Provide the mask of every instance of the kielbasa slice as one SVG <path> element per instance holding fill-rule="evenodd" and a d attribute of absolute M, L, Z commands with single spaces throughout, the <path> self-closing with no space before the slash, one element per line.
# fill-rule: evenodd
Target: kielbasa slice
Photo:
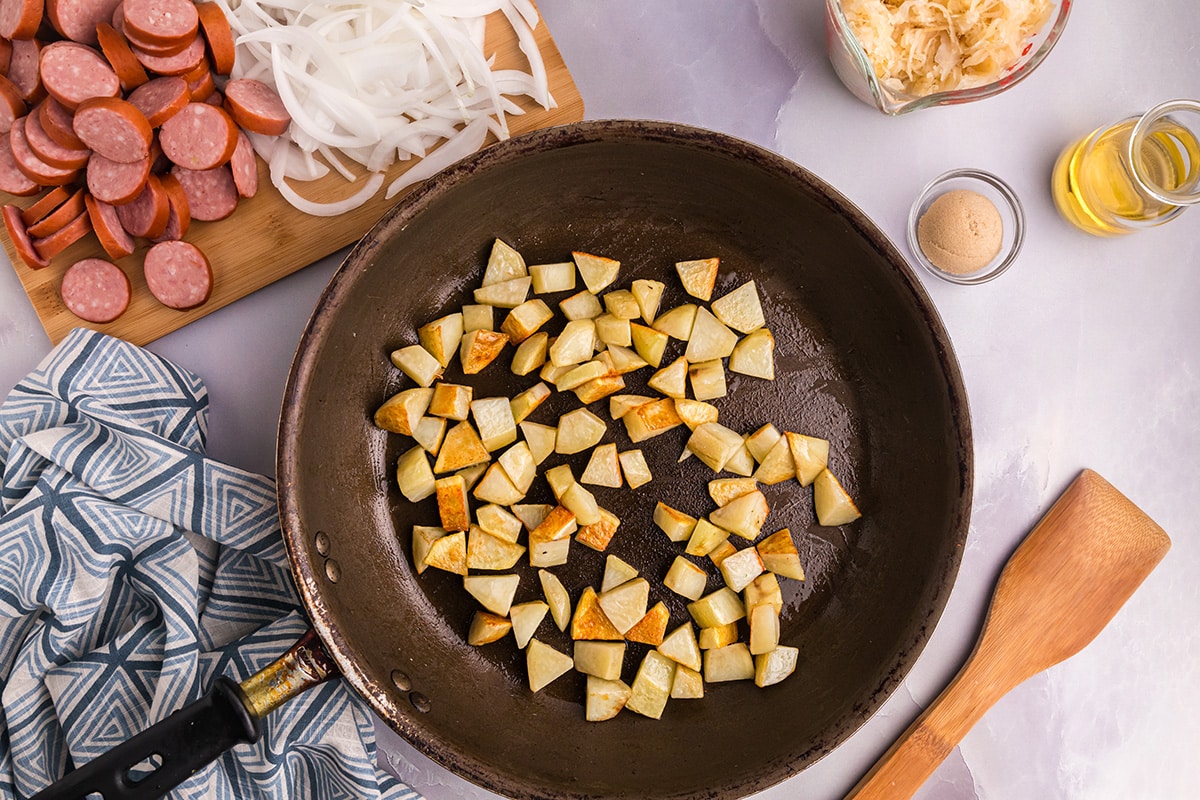
<path fill-rule="evenodd" d="M 5 76 L 0 73 L 0 133 L 7 132 L 15 120 L 26 114 L 27 107 L 19 89 Z"/>
<path fill-rule="evenodd" d="M 151 44 L 166 45 L 183 40 L 189 40 L 196 35 L 199 25 L 199 17 L 194 4 L 189 0 L 123 0 L 122 11 L 124 31 L 131 41 L 135 38 Z"/>
<path fill-rule="evenodd" d="M 153 139 L 153 130 L 145 115 L 131 102 L 117 98 L 97 97 L 86 101 L 76 110 L 74 117 L 74 131 L 83 143 L 94 152 L 110 160 L 125 163 L 141 161 L 149 156 Z"/>
<path fill-rule="evenodd" d="M 147 158 L 138 162 L 126 163 L 113 161 L 97 153 L 93 153 L 86 168 L 86 181 L 89 192 L 99 200 L 118 206 L 133 201 L 142 190 L 150 171 L 151 159 Z"/>
<path fill-rule="evenodd" d="M 291 121 L 291 117 L 279 95 L 268 85 L 258 80 L 242 78 L 228 81 L 225 87 L 225 107 L 235 122 L 249 132 L 272 136 L 278 136 L 286 132 Z"/>
<path fill-rule="evenodd" d="M 110 20 L 121 0 L 46 0 L 46 14 L 52 26 L 66 38 L 80 43 L 93 46 L 97 45 L 97 24 Z"/>
<path fill-rule="evenodd" d="M 182 186 L 187 198 L 192 219 L 203 221 L 216 221 L 230 216 L 237 207 L 239 195 L 230 167 L 226 165 L 207 170 L 188 170 L 177 166 L 172 169 L 172 173 Z"/>
<path fill-rule="evenodd" d="M 135 89 L 128 95 L 127 100 L 139 109 L 153 128 L 161 126 L 165 121 L 184 108 L 189 103 L 189 86 L 183 78 L 171 76 L 165 76 L 152 79 Z"/>
<path fill-rule="evenodd" d="M 144 67 L 152 72 L 163 75 L 183 75 L 196 68 L 205 61 L 205 48 L 203 38 L 197 35 L 178 52 L 167 54 L 159 54 L 142 48 L 135 43 L 133 47 L 135 55 Z"/>
<path fill-rule="evenodd" d="M 86 192 L 82 189 L 78 189 L 63 203 L 37 221 L 28 225 L 27 231 L 30 236 L 35 238 L 46 237 L 58 231 L 76 218 L 85 208 L 84 196 Z"/>
<path fill-rule="evenodd" d="M 33 239 L 33 247 L 38 254 L 48 261 L 52 259 L 85 236 L 92 229 L 89 215 L 85 209 L 67 224 L 45 237 Z"/>
<path fill-rule="evenodd" d="M 73 123 L 73 112 L 66 109 L 59 103 L 51 97 L 47 97 L 36 108 L 42 127 L 49 136 L 61 145 L 73 149 L 86 149 L 86 147 L 74 132 Z"/>
<path fill-rule="evenodd" d="M 220 108 L 206 103 L 192 102 L 165 122 L 160 128 L 159 142 L 165 155 L 175 164 L 190 170 L 209 170 L 226 163 L 232 155 L 237 142 L 237 126 L 229 115 Z"/>
<path fill-rule="evenodd" d="M 90 150 L 65 147 L 54 140 L 46 131 L 41 121 L 42 115 L 38 113 L 30 113 L 25 119 L 24 129 L 27 142 L 35 154 L 44 162 L 58 168 L 77 170 L 85 166 L 90 154 Z"/>
<path fill-rule="evenodd" d="M 64 304 L 71 313 L 85 321 L 100 324 L 112 322 L 123 314 L 128 307 L 131 297 L 131 287 L 129 279 L 121 269 L 111 262 L 97 258 L 86 258 L 72 264 L 64 274 L 60 290 L 60 294 Z"/>
<path fill-rule="evenodd" d="M 0 4 L 0 35 L 9 40 L 27 40 L 35 36 L 42 21 L 44 5 L 42 0 L 6 0 Z"/>
<path fill-rule="evenodd" d="M 133 201 L 117 208 L 119 220 L 126 231 L 134 236 L 153 239 L 163 234 L 168 224 L 170 209 L 169 197 L 157 176 L 152 173 L 148 176 L 145 188 Z"/>
<path fill-rule="evenodd" d="M 191 243 L 179 240 L 155 243 L 145 254 L 143 268 L 147 286 L 153 296 L 166 306 L 179 310 L 187 310 L 203 304 L 210 297 L 213 285 L 213 276 L 210 263 L 201 250 Z"/>
<path fill-rule="evenodd" d="M 100 48 L 119 79 L 121 86 L 125 91 L 130 91 L 147 82 L 149 78 L 144 68 L 131 49 L 127 39 L 107 22 L 101 21 L 96 26 L 96 34 Z"/>
<path fill-rule="evenodd" d="M 169 173 L 161 176 L 161 184 L 167 193 L 170 204 L 170 210 L 166 229 L 155 241 L 175 240 L 182 239 L 187 233 L 190 226 L 191 216 L 187 196 L 182 186 L 175 176 Z"/>
<path fill-rule="evenodd" d="M 33 37 L 25 39 L 15 39 L 11 42 L 12 52 L 7 76 L 19 90 L 26 103 L 36 103 L 45 95 L 40 76 L 39 65 L 42 43 Z"/>
<path fill-rule="evenodd" d="M 85 194 L 85 204 L 91 220 L 92 228 L 109 258 L 118 259 L 132 254 L 136 246 L 134 239 L 124 228 L 119 219 L 116 207 L 98 200 L 89 194 Z"/>
<path fill-rule="evenodd" d="M 243 131 L 238 132 L 238 142 L 230 162 L 230 166 L 235 186 L 239 195 L 244 198 L 250 198 L 256 194 L 258 186 L 258 167 L 254 149 L 249 139 Z"/>
<path fill-rule="evenodd" d="M 84 101 L 94 97 L 116 97 L 120 91 L 120 81 L 116 73 L 102 54 L 88 46 L 69 41 L 58 41 L 47 45 L 41 50 L 39 66 L 42 83 L 46 91 L 67 109 L 75 109 Z"/>
<path fill-rule="evenodd" d="M 78 175 L 79 169 L 61 168 L 48 164 L 37 156 L 30 147 L 25 131 L 28 115 L 15 121 L 9 134 L 12 156 L 17 167 L 31 180 L 42 186 L 55 186 L 70 183 Z"/>
<path fill-rule="evenodd" d="M 228 75 L 232 71 L 235 61 L 235 42 L 230 24 L 222 9 L 215 2 L 201 2 L 196 5 L 200 27 L 207 44 L 208 55 L 214 72 L 221 75 Z"/>
<path fill-rule="evenodd" d="M 21 170 L 16 162 L 11 145 L 11 131 L 0 135 L 0 190 L 9 194 L 19 196 L 30 196 L 35 194 L 41 189 L 40 185 Z"/>
<path fill-rule="evenodd" d="M 27 226 L 36 223 L 70 198 L 71 194 L 65 187 L 57 186 L 45 194 L 22 212 L 22 222 Z"/>
<path fill-rule="evenodd" d="M 22 261 L 32 269 L 38 269 L 46 267 L 49 263 L 47 259 L 41 256 L 34 248 L 21 217 L 22 213 L 20 208 L 14 205 L 8 204 L 3 207 L 2 215 L 9 237 Z"/>

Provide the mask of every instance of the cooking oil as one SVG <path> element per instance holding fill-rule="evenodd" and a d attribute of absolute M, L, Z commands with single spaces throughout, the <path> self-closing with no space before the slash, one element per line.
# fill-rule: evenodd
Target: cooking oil
<path fill-rule="evenodd" d="M 1200 199 L 1200 142 L 1194 130 L 1163 114 L 1152 115 L 1169 104 L 1165 104 L 1140 117 L 1134 117 L 1097 130 L 1066 148 L 1056 162 L 1052 179 L 1052 193 L 1061 214 L 1070 222 L 1085 231 L 1099 236 L 1116 236 L 1164 223 L 1181 213 L 1186 205 Z"/>

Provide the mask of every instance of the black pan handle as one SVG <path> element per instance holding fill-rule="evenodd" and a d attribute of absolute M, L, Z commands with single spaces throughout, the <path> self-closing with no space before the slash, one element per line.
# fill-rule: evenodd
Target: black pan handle
<path fill-rule="evenodd" d="M 35 795 L 31 800 L 81 800 L 97 793 L 107 800 L 151 800 L 161 797 L 236 744 L 256 742 L 261 734 L 260 720 L 272 710 L 303 691 L 340 673 L 311 628 L 285 655 L 240 685 L 225 676 L 219 677 L 208 694 L 104 754 L 67 774 L 64 778 Z"/>

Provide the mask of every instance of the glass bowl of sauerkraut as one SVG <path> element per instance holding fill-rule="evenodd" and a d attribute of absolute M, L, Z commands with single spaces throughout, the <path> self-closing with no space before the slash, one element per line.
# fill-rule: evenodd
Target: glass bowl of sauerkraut
<path fill-rule="evenodd" d="M 1065 28 L 1073 0 L 826 0 L 826 35 L 829 57 L 838 76 L 857 98 L 892 116 L 928 107 L 969 102 L 996 95 L 1025 79 L 1049 54 Z"/>

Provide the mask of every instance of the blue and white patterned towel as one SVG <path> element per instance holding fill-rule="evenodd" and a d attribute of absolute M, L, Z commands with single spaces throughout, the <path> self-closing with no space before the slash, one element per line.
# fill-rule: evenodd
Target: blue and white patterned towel
<path fill-rule="evenodd" d="M 0 407 L 0 704 L 0 799 L 24 798 L 204 694 L 218 674 L 242 681 L 285 652 L 306 627 L 287 567 L 271 480 L 205 458 L 208 394 L 199 378 L 159 357 L 120 340 L 82 329 L 71 333 Z M 308 691 L 264 719 L 262 739 L 252 745 L 240 745 L 171 793 L 176 798 L 420 798 L 410 787 L 377 768 L 373 722 L 363 702 L 339 679 Z"/>

